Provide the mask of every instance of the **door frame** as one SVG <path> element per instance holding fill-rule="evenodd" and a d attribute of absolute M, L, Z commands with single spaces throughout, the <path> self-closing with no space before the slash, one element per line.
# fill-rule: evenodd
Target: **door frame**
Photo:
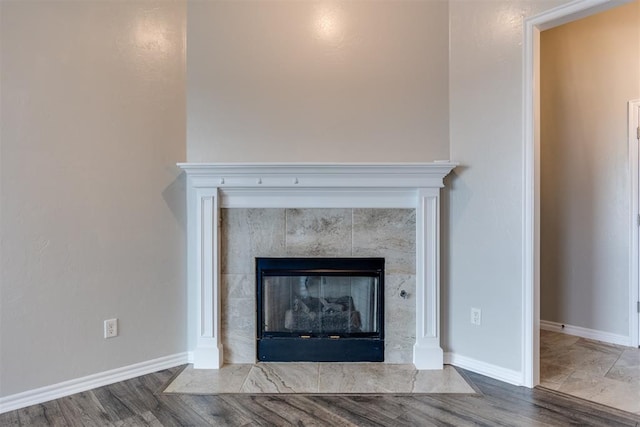
<path fill-rule="evenodd" d="M 629 161 L 629 171 L 631 179 L 631 204 L 630 227 L 631 232 L 630 241 L 630 260 L 629 317 L 630 345 L 638 347 L 640 343 L 640 314 L 638 305 L 640 300 L 640 179 L 640 149 L 639 151 L 640 137 L 640 99 L 636 100 L 632 100 L 628 102 L 628 139 Z"/>
<path fill-rule="evenodd" d="M 523 209 L 522 228 L 523 248 L 522 253 L 523 275 L 521 352 L 522 384 L 528 387 L 533 387 L 539 384 L 539 338 L 540 316 L 540 178 L 540 100 L 539 81 L 540 59 L 540 32 L 621 5 L 632 2 L 634 0 L 575 0 L 542 13 L 528 18 L 524 20 L 523 79 L 523 163 Z"/>

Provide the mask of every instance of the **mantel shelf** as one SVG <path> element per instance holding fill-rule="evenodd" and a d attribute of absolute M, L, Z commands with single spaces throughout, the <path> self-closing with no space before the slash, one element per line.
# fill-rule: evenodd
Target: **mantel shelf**
<path fill-rule="evenodd" d="M 350 187 L 365 188 L 410 188 L 443 187 L 443 178 L 457 166 L 457 162 L 443 161 L 427 163 L 178 163 L 178 166 L 186 172 L 195 187 L 243 188 L 262 187 L 277 188 L 281 187 L 328 188 Z"/>

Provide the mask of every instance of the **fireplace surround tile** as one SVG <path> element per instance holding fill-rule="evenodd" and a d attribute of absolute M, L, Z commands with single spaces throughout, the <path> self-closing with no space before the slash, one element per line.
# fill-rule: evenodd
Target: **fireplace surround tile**
<path fill-rule="evenodd" d="M 253 298 L 255 295 L 255 291 L 254 274 L 223 274 L 221 277 L 221 285 L 223 289 L 223 298 Z"/>
<path fill-rule="evenodd" d="M 223 349 L 225 359 L 234 363 L 252 363 L 256 360 L 255 341 L 255 287 L 253 275 L 237 274 L 222 274 L 221 279 L 221 327 L 226 332 L 223 338 Z"/>
<path fill-rule="evenodd" d="M 226 360 L 233 361 L 232 364 L 242 364 L 253 363 L 257 358 L 256 346 L 255 341 L 255 333 L 253 333 L 254 336 L 249 337 L 248 335 L 228 335 L 223 337 L 223 346 L 224 356 Z"/>
<path fill-rule="evenodd" d="M 366 257 L 384 253 L 385 259 L 385 269 L 386 273 L 415 274 L 415 236 L 416 218 L 414 209 L 353 209 L 353 256 Z"/>
<path fill-rule="evenodd" d="M 352 209 L 286 209 L 286 248 L 287 256 L 334 257 L 343 257 L 352 255 Z"/>
<path fill-rule="evenodd" d="M 252 363 L 256 360 L 255 337 L 255 298 L 228 298 L 222 312 L 221 327 L 226 332 L 223 338 L 223 349 L 225 359 L 232 363 Z"/>
<path fill-rule="evenodd" d="M 285 209 L 265 209 L 240 208 L 236 209 L 222 209 L 221 214 L 221 245 L 224 249 L 221 253 L 221 274 L 254 274 L 255 265 L 253 261 L 256 256 L 284 256 L 285 250 L 285 237 L 283 233 L 285 222 Z"/>
<path fill-rule="evenodd" d="M 412 362 L 412 351 L 415 340 L 415 329 L 408 326 L 415 324 L 415 301 L 413 297 L 415 294 L 415 275 L 409 275 L 387 274 L 385 280 L 385 337 L 385 362 L 395 364 L 407 364 Z M 402 298 L 400 294 L 403 289 L 407 294 L 406 298 Z"/>
<path fill-rule="evenodd" d="M 385 287 L 385 363 L 412 363 L 415 338 L 415 222 L 415 209 L 247 209 L 222 209 L 221 235 L 223 244 L 221 286 L 221 323 L 224 356 L 226 363 L 252 363 L 256 361 L 255 280 L 255 256 L 327 256 L 332 257 L 349 256 L 356 251 L 359 256 L 384 257 L 391 266 L 391 273 L 386 266 Z M 400 297 L 401 289 L 407 292 L 407 299 Z M 229 271 L 242 271 L 242 274 L 230 274 Z"/>

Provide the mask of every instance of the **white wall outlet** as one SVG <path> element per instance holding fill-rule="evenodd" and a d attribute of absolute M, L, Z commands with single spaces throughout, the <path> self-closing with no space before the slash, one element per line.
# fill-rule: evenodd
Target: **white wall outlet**
<path fill-rule="evenodd" d="M 475 325 L 480 326 L 481 324 L 481 309 L 472 307 L 471 310 L 471 323 Z"/>
<path fill-rule="evenodd" d="M 110 338 L 118 336 L 118 320 L 119 319 L 115 318 L 113 319 L 109 319 L 104 321 L 104 338 Z"/>

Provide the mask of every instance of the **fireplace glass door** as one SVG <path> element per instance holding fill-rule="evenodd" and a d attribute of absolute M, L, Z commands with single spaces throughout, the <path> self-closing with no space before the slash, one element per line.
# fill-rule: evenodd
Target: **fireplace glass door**
<path fill-rule="evenodd" d="M 384 259 L 376 258 L 257 258 L 258 307 L 258 359 L 264 361 L 380 361 L 383 357 L 383 300 Z"/>
<path fill-rule="evenodd" d="M 290 333 L 309 334 L 313 336 L 332 335 L 347 336 L 351 334 L 378 333 L 378 326 L 376 321 L 377 311 L 377 293 L 378 279 L 374 277 L 359 276 L 351 277 L 328 275 L 301 275 L 299 276 L 272 276 L 264 279 L 264 331 L 268 334 Z"/>

